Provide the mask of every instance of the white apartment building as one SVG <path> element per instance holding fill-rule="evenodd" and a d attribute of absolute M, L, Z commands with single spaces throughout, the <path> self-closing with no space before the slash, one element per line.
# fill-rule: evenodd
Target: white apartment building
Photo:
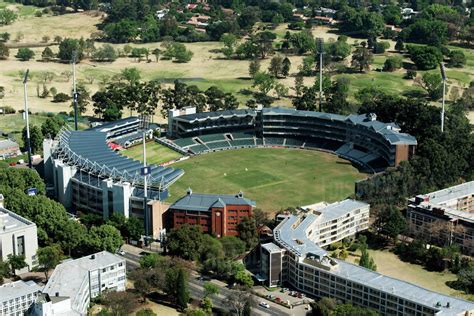
<path fill-rule="evenodd" d="M 69 260 L 62 263 L 56 267 L 42 293 L 49 295 L 49 300 L 60 302 L 70 298 L 70 315 L 86 315 L 89 304 L 91 299 L 96 297 L 106 290 L 111 291 L 124 291 L 126 286 L 126 263 L 124 259 L 114 254 L 104 251 L 74 260 Z M 44 307 L 40 310 L 46 311 L 41 315 L 58 315 L 59 313 L 46 312 L 52 309 Z M 61 308 L 63 314 L 65 309 Z"/>
<path fill-rule="evenodd" d="M 20 280 L 15 282 L 8 283 L 0 286 L 0 316 L 11 316 L 24 315 L 27 310 L 34 304 L 38 296 L 41 292 L 41 287 L 32 281 L 25 282 Z"/>
<path fill-rule="evenodd" d="M 441 245 L 449 245 L 458 244 L 463 252 L 470 255 L 474 255 L 474 181 L 469 182 L 426 194 L 419 195 L 408 200 L 408 206 L 406 214 L 409 228 L 411 235 L 424 238 L 432 242 Z"/>
<path fill-rule="evenodd" d="M 24 255 L 28 267 L 16 271 L 17 274 L 28 272 L 33 267 L 37 266 L 37 262 L 36 253 L 38 248 L 37 235 L 37 229 L 36 224 L 4 208 L 4 198 L 2 194 L 0 194 L 0 259 L 4 261 L 8 260 L 8 255 Z"/>
<path fill-rule="evenodd" d="M 324 202 L 301 207 L 306 212 L 306 216 L 312 217 L 311 223 L 307 228 L 313 232 L 308 237 L 318 246 L 323 247 L 335 242 L 340 241 L 345 238 L 353 236 L 358 232 L 368 229 L 369 225 L 369 217 L 370 205 L 366 203 L 350 199 L 341 201 L 330 204 Z"/>
<path fill-rule="evenodd" d="M 415 316 L 434 315 L 443 315 L 474 316 L 474 303 L 434 292 L 404 281 L 398 280 L 347 262 L 329 257 L 328 253 L 313 240 L 320 240 L 314 236 L 318 235 L 317 217 L 313 214 L 301 214 L 290 216 L 282 221 L 274 230 L 274 242 L 262 246 L 262 256 L 270 255 L 261 260 L 269 266 L 262 268 L 262 273 L 269 271 L 268 285 L 287 284 L 308 295 L 317 298 L 328 297 L 360 306 L 371 308 L 383 315 Z"/>

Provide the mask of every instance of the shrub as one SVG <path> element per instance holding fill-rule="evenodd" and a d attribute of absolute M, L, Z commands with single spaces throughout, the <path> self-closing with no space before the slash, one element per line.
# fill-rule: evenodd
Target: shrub
<path fill-rule="evenodd" d="M 461 68 L 465 65 L 466 61 L 466 59 L 465 55 L 462 51 L 458 50 L 454 50 L 449 53 L 449 59 L 450 57 L 448 64 L 449 67 L 457 67 Z"/>
<path fill-rule="evenodd" d="M 31 49 L 27 48 L 19 48 L 17 54 L 16 53 L 15 57 L 21 60 L 22 61 L 27 61 L 34 57 L 35 54 L 34 53 Z"/>
<path fill-rule="evenodd" d="M 406 79 L 412 79 L 416 78 L 417 74 L 416 70 L 410 69 L 408 69 L 404 77 Z"/>
<path fill-rule="evenodd" d="M 438 65 L 443 59 L 443 56 L 441 52 L 438 48 L 431 46 L 420 46 L 408 45 L 408 51 L 410 55 L 411 60 L 415 63 L 416 67 L 421 70 L 426 70 L 435 69 Z"/>
<path fill-rule="evenodd" d="M 10 106 L 6 106 L 2 107 L 4 114 L 14 114 L 16 112 L 15 109 L 14 109 Z"/>
<path fill-rule="evenodd" d="M 387 71 L 391 72 L 401 68 L 402 66 L 402 58 L 399 56 L 391 56 L 387 58 L 384 64 L 383 71 Z"/>
<path fill-rule="evenodd" d="M 57 102 L 55 103 L 61 102 L 65 102 L 70 100 L 72 98 L 68 95 L 60 92 L 55 95 L 54 96 L 52 102 Z"/>
<path fill-rule="evenodd" d="M 373 53 L 377 54 L 381 54 L 385 52 L 385 50 L 389 48 L 390 46 L 391 45 L 387 42 L 375 42 L 373 48 Z"/>

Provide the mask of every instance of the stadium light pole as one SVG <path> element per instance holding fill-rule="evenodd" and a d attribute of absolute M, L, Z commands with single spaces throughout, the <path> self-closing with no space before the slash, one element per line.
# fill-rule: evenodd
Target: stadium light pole
<path fill-rule="evenodd" d="M 146 147 L 146 132 L 148 128 L 149 124 L 149 116 L 144 114 L 140 116 L 140 127 L 143 133 L 143 164 L 142 173 L 144 184 L 144 196 L 143 200 L 144 214 L 145 236 L 145 245 L 147 245 L 149 233 L 149 223 L 150 219 L 147 204 L 147 178 L 150 172 L 150 168 L 147 166 Z"/>
<path fill-rule="evenodd" d="M 73 82 L 73 95 L 74 115 L 74 125 L 76 132 L 78 129 L 78 107 L 77 103 L 78 101 L 78 97 L 76 89 L 76 65 L 77 51 L 73 51 L 72 56 L 72 62 Z"/>
<path fill-rule="evenodd" d="M 318 38 L 317 41 L 317 47 L 319 54 L 319 112 L 323 111 L 322 110 L 322 78 L 323 58 L 323 45 L 324 41 L 323 38 Z"/>
<path fill-rule="evenodd" d="M 24 92 L 24 112 L 26 124 L 26 139 L 27 143 L 28 159 L 28 164 L 30 169 L 32 168 L 31 149 L 30 131 L 29 126 L 29 114 L 27 94 L 27 82 L 29 73 L 29 69 L 28 68 L 25 74 L 23 82 Z"/>
<path fill-rule="evenodd" d="M 446 84 L 446 79 L 447 79 L 445 70 L 444 63 L 440 63 L 440 68 L 442 79 L 443 88 L 442 95 L 442 102 L 441 121 L 441 131 L 443 134 L 444 130 L 444 126 L 445 112 L 445 102 Z"/>

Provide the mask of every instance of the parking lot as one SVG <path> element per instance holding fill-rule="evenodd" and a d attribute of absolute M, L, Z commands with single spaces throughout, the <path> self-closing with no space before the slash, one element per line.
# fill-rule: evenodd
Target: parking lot
<path fill-rule="evenodd" d="M 315 301 L 312 299 L 307 297 L 302 293 L 297 292 L 290 289 L 280 288 L 270 291 L 262 286 L 257 286 L 253 288 L 255 292 L 262 296 L 267 300 L 272 301 L 276 303 L 286 303 L 290 305 L 294 309 L 308 310 L 309 303 Z"/>

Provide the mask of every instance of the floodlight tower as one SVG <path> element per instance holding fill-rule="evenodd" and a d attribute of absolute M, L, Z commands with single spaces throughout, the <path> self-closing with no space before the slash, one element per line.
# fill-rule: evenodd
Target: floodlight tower
<path fill-rule="evenodd" d="M 29 114 L 27 94 L 27 82 L 29 73 L 29 69 L 28 68 L 25 74 L 23 82 L 24 90 L 24 111 L 26 127 L 26 137 L 28 156 L 28 164 L 30 169 L 32 168 L 31 149 L 30 133 L 29 124 Z"/>
<path fill-rule="evenodd" d="M 443 88 L 442 95 L 442 102 L 441 121 L 441 131 L 443 134 L 444 130 L 444 126 L 445 112 L 445 102 L 446 84 L 446 79 L 447 79 L 445 70 L 444 63 L 440 63 L 440 68 L 442 79 Z"/>
<path fill-rule="evenodd" d="M 144 213 L 145 237 L 145 244 L 147 244 L 149 234 L 150 218 L 147 205 L 147 178 L 150 173 L 150 169 L 147 165 L 146 148 L 146 133 L 148 129 L 149 125 L 150 119 L 149 115 L 142 114 L 140 117 L 140 127 L 143 133 L 143 167 L 141 173 L 143 177 L 144 193 L 143 203 Z"/>
<path fill-rule="evenodd" d="M 73 51 L 72 56 L 72 62 L 73 82 L 73 96 L 74 116 L 74 125 L 76 132 L 78 129 L 78 102 L 78 95 L 76 89 L 76 66 L 75 68 L 77 56 L 77 51 Z"/>
<path fill-rule="evenodd" d="M 324 42 L 323 38 L 317 38 L 317 50 L 319 54 L 319 112 L 323 111 L 322 110 L 322 95 L 323 91 L 322 86 L 322 77 L 323 59 L 323 55 L 324 51 L 323 46 Z"/>

